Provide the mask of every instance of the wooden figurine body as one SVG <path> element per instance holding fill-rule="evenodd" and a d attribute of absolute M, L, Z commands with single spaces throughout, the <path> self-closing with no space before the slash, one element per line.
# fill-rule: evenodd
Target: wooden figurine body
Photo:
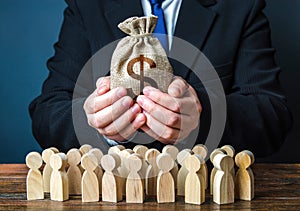
<path fill-rule="evenodd" d="M 234 180 L 231 174 L 231 170 L 234 166 L 234 162 L 232 158 L 228 155 L 221 154 L 217 154 L 214 158 L 213 161 L 214 165 L 217 169 L 217 171 L 214 178 L 213 195 L 213 201 L 218 204 L 224 204 L 233 203 L 234 201 Z"/>
<path fill-rule="evenodd" d="M 56 153 L 50 157 L 50 164 L 53 170 L 51 175 L 50 182 L 50 196 L 51 200 L 58 201 L 64 201 L 69 199 L 69 194 L 68 179 L 67 174 L 65 170 L 67 163 L 67 156 L 63 153 Z"/>
<path fill-rule="evenodd" d="M 187 170 L 188 170 L 188 174 L 186 178 L 185 185 L 185 201 L 186 203 L 197 204 L 199 205 L 205 202 L 205 181 L 203 176 L 197 172 L 201 169 L 203 161 L 202 157 L 199 155 L 196 154 L 188 156 L 186 159 L 184 163 Z"/>
<path fill-rule="evenodd" d="M 160 203 L 164 203 L 175 202 L 175 186 L 173 177 L 170 171 L 173 167 L 174 169 L 174 161 L 170 155 L 166 153 L 161 153 L 157 158 L 157 165 L 160 170 L 158 175 L 157 184 L 157 202 Z"/>
<path fill-rule="evenodd" d="M 236 174 L 235 181 L 235 194 L 237 199 L 245 200 L 250 201 L 254 198 L 254 176 L 252 171 L 250 167 L 254 162 L 254 157 L 253 153 L 247 150 L 241 152 L 236 155 L 235 160 L 236 164 L 239 168 Z"/>
<path fill-rule="evenodd" d="M 41 155 L 37 152 L 30 152 L 26 157 L 26 164 L 29 169 L 30 167 L 30 169 L 27 175 L 26 182 L 27 200 L 33 200 L 44 199 L 43 180 L 43 179 L 42 175 L 39 169 L 42 165 L 43 161 Z"/>
<path fill-rule="evenodd" d="M 82 166 L 85 170 L 82 177 L 82 181 L 81 185 L 82 189 L 82 202 L 94 202 L 99 201 L 99 188 L 98 179 L 94 171 L 96 168 L 98 164 L 98 160 L 97 159 L 92 153 L 88 152 L 89 153 L 84 154 L 81 159 L 81 164 Z"/>
<path fill-rule="evenodd" d="M 177 184 L 177 179 L 178 169 L 177 160 L 176 162 L 177 156 L 179 152 L 178 148 L 173 145 L 167 145 L 163 148 L 162 153 L 166 153 L 170 155 L 174 162 L 174 165 L 170 172 L 171 173 L 174 180 L 175 184 Z M 174 187 L 177 188 L 177 186 Z"/>
<path fill-rule="evenodd" d="M 177 195 L 180 196 L 184 196 L 185 194 L 185 181 L 188 174 L 188 171 L 186 167 L 184 162 L 186 158 L 192 154 L 192 151 L 189 149 L 185 149 L 181 151 L 180 151 L 177 156 L 177 160 L 181 167 L 178 172 L 177 177 Z"/>
<path fill-rule="evenodd" d="M 144 188 L 141 176 L 138 172 L 141 170 L 142 166 L 142 157 L 138 154 L 134 154 L 130 155 L 127 160 L 126 165 L 129 171 L 129 173 L 126 182 L 126 202 L 129 203 L 143 203 L 144 199 Z"/>
<path fill-rule="evenodd" d="M 72 149 L 68 151 L 67 155 L 69 166 L 68 171 L 67 169 L 67 174 L 69 182 L 69 194 L 72 195 L 80 195 L 81 193 L 81 188 L 82 172 L 79 166 L 80 164 L 81 158 L 81 154 L 79 150 L 77 149 Z"/>
<path fill-rule="evenodd" d="M 94 148 L 90 150 L 89 153 L 92 153 L 97 159 L 97 165 L 95 171 L 94 171 L 97 177 L 98 181 L 99 190 L 99 194 L 101 195 L 102 189 L 102 183 L 103 171 L 101 167 L 101 160 L 103 156 L 103 152 L 99 149 L 98 148 Z"/>
<path fill-rule="evenodd" d="M 152 196 L 156 196 L 157 192 L 157 178 L 159 170 L 156 163 L 156 160 L 157 156 L 161 153 L 156 149 L 150 149 L 146 151 L 145 158 L 148 163 L 149 164 L 147 169 L 145 178 L 146 194 Z"/>
<path fill-rule="evenodd" d="M 208 152 L 208 150 L 206 146 L 202 144 L 198 144 L 194 146 L 192 150 L 194 154 L 198 154 L 199 155 L 202 157 L 201 166 L 199 173 L 200 174 L 203 176 L 205 183 L 205 189 L 209 188 L 208 187 L 208 169 L 206 163 L 206 159 Z"/>
<path fill-rule="evenodd" d="M 104 201 L 111 202 L 115 202 L 115 203 L 122 200 L 122 185 L 120 182 L 120 177 L 116 175 L 115 174 L 116 169 L 120 166 L 121 162 L 120 156 L 115 153 L 111 152 L 112 153 L 103 156 L 101 160 L 101 164 L 103 168 L 105 171 L 103 175 L 102 182 L 102 200 Z"/>
<path fill-rule="evenodd" d="M 214 178 L 217 171 L 217 168 L 214 166 L 211 172 L 210 177 L 210 195 L 213 195 L 213 190 Z M 224 154 L 227 153 L 223 150 L 219 148 L 218 148 L 214 150 L 213 151 L 210 155 L 210 159 L 211 163 L 215 164 L 213 162 L 213 160 L 216 155 L 222 153 L 220 154 Z"/>
<path fill-rule="evenodd" d="M 220 148 L 225 151 L 227 155 L 228 155 L 233 158 L 234 161 L 235 151 L 235 149 L 230 145 L 225 145 Z M 233 178 L 235 178 L 235 170 L 233 167 L 230 173 L 232 174 Z"/>
<path fill-rule="evenodd" d="M 43 171 L 43 184 L 45 194 L 50 192 L 50 179 L 52 172 L 52 167 L 50 165 L 50 157 L 54 154 L 59 152 L 57 148 L 51 147 L 52 148 L 45 149 L 42 153 L 42 158 L 45 163 L 45 165 Z"/>

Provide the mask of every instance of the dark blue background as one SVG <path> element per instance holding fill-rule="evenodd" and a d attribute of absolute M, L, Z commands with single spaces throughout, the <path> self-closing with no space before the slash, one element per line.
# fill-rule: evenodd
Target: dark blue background
<path fill-rule="evenodd" d="M 30 151 L 37 150 L 41 150 L 31 134 L 31 123 L 28 112 L 28 105 L 32 99 L 40 93 L 41 86 L 48 73 L 45 63 L 48 58 L 53 55 L 53 44 L 57 39 L 63 16 L 63 11 L 66 5 L 63 0 L 0 0 L 0 68 L 1 72 L 0 83 L 0 97 L 1 101 L 0 108 L 0 163 L 19 163 L 24 162 L 25 155 Z M 279 152 L 268 158 L 261 161 L 286 162 L 300 162 L 299 150 L 300 148 L 300 99 L 299 95 L 300 63 L 300 25 L 298 21 L 300 20 L 300 1 L 267 0 L 268 5 L 265 11 L 271 23 L 273 42 L 277 50 L 278 61 L 283 70 L 280 78 L 287 95 L 290 107 L 294 116 L 295 123 L 294 127 L 282 148 Z"/>

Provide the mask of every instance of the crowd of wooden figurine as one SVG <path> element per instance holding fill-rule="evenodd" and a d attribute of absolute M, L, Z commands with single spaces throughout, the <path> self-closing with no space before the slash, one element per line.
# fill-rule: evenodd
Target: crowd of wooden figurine
<path fill-rule="evenodd" d="M 61 153 L 54 147 L 44 150 L 41 155 L 37 152 L 31 152 L 26 157 L 26 164 L 29 168 L 26 183 L 28 200 L 35 200 L 44 199 L 46 193 L 50 193 L 50 199 L 56 201 L 67 201 L 71 195 L 80 195 L 83 202 L 96 202 L 100 200 L 108 202 L 120 202 L 125 197 L 127 203 L 143 203 L 148 196 L 156 197 L 158 203 L 175 202 L 176 196 L 184 197 L 185 203 L 196 204 L 200 205 L 205 202 L 205 190 L 208 188 L 214 202 L 218 204 L 224 204 L 233 203 L 235 199 L 252 200 L 254 196 L 254 176 L 250 167 L 254 162 L 254 156 L 250 151 L 245 150 L 235 155 L 235 151 L 232 146 L 226 145 L 211 152 L 210 159 L 214 166 L 209 177 L 207 167 L 205 162 L 208 152 L 207 148 L 203 145 L 199 144 L 190 149 L 178 150 L 174 145 L 166 145 L 160 153 L 157 149 L 150 149 L 141 145 L 136 146 L 133 150 L 127 149 L 120 145 L 111 147 L 106 155 L 99 149 L 86 144 L 77 149 L 71 149 L 67 154 Z M 235 163 L 238 171 L 235 174 Z M 43 165 L 42 174 L 40 170 Z"/>

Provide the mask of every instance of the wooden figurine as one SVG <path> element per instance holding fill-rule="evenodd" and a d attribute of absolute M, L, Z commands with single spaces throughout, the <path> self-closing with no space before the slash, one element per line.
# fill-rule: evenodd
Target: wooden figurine
<path fill-rule="evenodd" d="M 121 160 L 118 154 L 110 152 L 112 153 L 110 154 L 104 155 L 101 160 L 101 164 L 103 168 L 105 171 L 103 175 L 102 182 L 102 200 L 108 202 L 115 202 L 122 201 L 122 185 L 120 182 L 120 177 L 115 175 L 116 170 L 121 164 Z"/>
<path fill-rule="evenodd" d="M 81 195 L 81 188 L 82 172 L 79 166 L 81 161 L 81 154 L 79 150 L 77 149 L 70 149 L 67 154 L 67 155 L 69 166 L 67 173 L 69 184 L 69 194 L 72 195 Z"/>
<path fill-rule="evenodd" d="M 53 154 L 50 158 L 50 164 L 53 170 L 51 175 L 50 182 L 50 196 L 51 200 L 58 201 L 64 201 L 69 199 L 69 194 L 68 179 L 67 174 L 65 169 L 67 164 L 67 156 L 63 153 L 55 153 L 57 154 Z"/>
<path fill-rule="evenodd" d="M 44 199 L 43 180 L 42 174 L 41 173 L 39 169 L 41 167 L 43 163 L 41 155 L 37 152 L 30 152 L 26 157 L 26 164 L 29 169 L 26 180 L 26 182 L 27 200 L 33 200 Z"/>
<path fill-rule="evenodd" d="M 130 149 L 126 149 L 119 151 L 118 155 L 119 155 L 121 160 L 121 164 L 119 168 L 118 168 L 116 172 L 122 185 L 122 193 L 125 197 L 126 193 L 126 182 L 129 172 L 128 168 L 126 166 L 127 159 L 130 155 L 134 153 L 134 151 Z"/>
<path fill-rule="evenodd" d="M 217 168 L 214 166 L 211 172 L 210 177 L 210 195 L 213 195 L 213 188 L 214 178 L 217 171 Z M 213 165 L 213 160 L 216 155 L 221 153 L 222 154 L 226 154 L 226 152 L 220 148 L 218 148 L 214 150 L 213 151 L 210 155 L 210 160 Z"/>
<path fill-rule="evenodd" d="M 173 167 L 174 169 L 174 161 L 172 157 L 169 154 L 165 153 L 161 153 L 161 154 L 157 156 L 157 165 L 160 171 L 159 172 L 157 182 L 157 202 L 160 203 L 164 203 L 175 202 L 175 186 L 173 177 L 171 173 L 170 172 Z"/>
<path fill-rule="evenodd" d="M 235 149 L 230 145 L 225 145 L 220 148 L 224 150 L 225 150 L 226 154 L 233 158 L 234 161 L 235 151 Z M 232 168 L 231 173 L 233 177 L 234 179 L 235 177 L 235 168 Z"/>
<path fill-rule="evenodd" d="M 145 156 L 148 149 L 146 146 L 140 145 L 136 145 L 133 149 L 134 152 L 138 154 L 142 157 L 142 164 L 143 162 L 142 168 L 140 172 L 143 180 L 144 180 L 146 176 L 146 172 L 148 168 L 148 164 L 145 159 Z"/>
<path fill-rule="evenodd" d="M 44 192 L 46 193 L 50 193 L 50 178 L 52 173 L 52 169 L 50 165 L 50 159 L 51 155 L 52 155 L 59 152 L 59 150 L 54 147 L 50 147 L 52 148 L 45 149 L 42 153 L 42 158 L 45 163 L 45 165 L 43 171 L 43 182 Z"/>
<path fill-rule="evenodd" d="M 130 155 L 127 159 L 126 165 L 129 171 L 129 173 L 126 182 L 126 202 L 129 203 L 143 203 L 144 199 L 144 189 L 142 179 L 139 173 L 142 167 L 142 158 L 139 154 L 135 153 L 135 154 Z"/>
<path fill-rule="evenodd" d="M 148 167 L 146 172 L 145 181 L 146 190 L 146 194 L 152 196 L 156 196 L 157 192 L 157 178 L 159 170 L 156 163 L 157 156 L 161 153 L 156 149 L 150 149 L 146 151 L 145 158 L 148 163 Z"/>
<path fill-rule="evenodd" d="M 94 171 L 98 165 L 98 162 L 97 157 L 92 154 L 93 153 L 87 152 L 89 153 L 84 154 L 81 159 L 81 164 L 85 171 L 83 174 L 82 179 L 81 188 L 82 186 L 82 202 L 94 202 L 99 201 L 99 188 L 98 179 Z"/>
<path fill-rule="evenodd" d="M 95 171 L 94 171 L 96 175 L 98 180 L 99 189 L 99 193 L 101 196 L 102 188 L 102 183 L 103 171 L 101 167 L 101 160 L 103 156 L 103 152 L 99 149 L 98 148 L 94 148 L 90 150 L 89 153 L 92 153 L 97 159 L 97 165 Z"/>
<path fill-rule="evenodd" d="M 178 148 L 173 145 L 167 145 L 163 148 L 162 153 L 166 153 L 170 155 L 174 162 L 174 166 L 171 170 L 171 173 L 173 177 L 175 184 L 177 184 L 177 180 L 178 168 L 177 161 L 176 163 L 177 156 L 179 152 Z M 175 188 L 177 188 L 176 185 Z"/>
<path fill-rule="evenodd" d="M 186 203 L 195 204 L 199 205 L 205 202 L 205 182 L 204 178 L 201 174 L 197 173 L 201 168 L 202 167 L 203 159 L 200 155 L 196 154 L 192 155 L 190 155 L 185 159 L 184 164 L 187 170 L 188 170 L 188 174 L 186 178 L 185 185 L 185 201 Z"/>
<path fill-rule="evenodd" d="M 250 201 L 254 198 L 254 176 L 252 171 L 250 167 L 254 162 L 254 156 L 252 152 L 247 150 L 244 150 L 236 155 L 235 160 L 236 164 L 239 168 L 236 174 L 235 181 L 235 186 L 236 198 L 238 199 Z"/>
<path fill-rule="evenodd" d="M 206 146 L 202 144 L 197 144 L 199 145 L 195 145 L 192 150 L 194 153 L 200 155 L 203 159 L 201 165 L 200 172 L 198 172 L 202 175 L 203 175 L 205 182 L 205 189 L 209 188 L 208 187 L 208 170 L 205 160 L 206 162 L 207 153 L 208 155 L 208 150 Z"/>
<path fill-rule="evenodd" d="M 214 165 L 217 169 L 217 171 L 214 178 L 213 191 L 213 201 L 218 204 L 226 204 L 233 203 L 234 201 L 234 179 L 230 173 L 233 167 L 234 167 L 234 163 L 233 158 L 228 155 L 222 154 L 216 154 L 213 160 Z"/>
<path fill-rule="evenodd" d="M 185 180 L 187 176 L 188 172 L 188 170 L 186 168 L 184 163 L 185 159 L 193 153 L 190 149 L 185 149 L 181 151 L 180 151 L 177 156 L 177 160 L 181 167 L 178 172 L 177 177 L 177 195 L 180 196 L 184 196 L 185 194 Z"/>

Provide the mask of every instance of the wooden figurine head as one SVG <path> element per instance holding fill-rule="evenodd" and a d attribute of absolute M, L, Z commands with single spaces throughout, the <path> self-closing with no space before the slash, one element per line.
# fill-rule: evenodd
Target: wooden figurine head
<path fill-rule="evenodd" d="M 224 150 L 225 150 L 226 154 L 233 158 L 235 154 L 235 149 L 230 145 L 225 145 L 220 148 Z"/>
<path fill-rule="evenodd" d="M 41 155 L 37 152 L 33 152 L 29 153 L 26 157 L 26 164 L 28 167 L 29 168 L 36 171 L 41 167 L 43 162 L 42 159 Z"/>
<path fill-rule="evenodd" d="M 162 153 L 166 153 L 170 155 L 173 160 L 175 161 L 179 152 L 178 148 L 173 145 L 167 145 L 163 148 Z"/>
<path fill-rule="evenodd" d="M 169 172 L 174 166 L 174 161 L 170 154 L 166 153 L 161 153 L 161 154 L 157 156 L 157 160 L 156 160 L 158 168 L 164 173 Z"/>
<path fill-rule="evenodd" d="M 134 152 L 142 156 L 143 159 L 145 159 L 145 155 L 148 149 L 146 146 L 142 145 L 136 145 L 133 149 Z"/>
<path fill-rule="evenodd" d="M 68 160 L 66 155 L 63 153 L 55 153 L 57 154 L 53 154 L 50 158 L 50 165 L 53 169 L 59 171 L 57 170 L 65 169 Z"/>
<path fill-rule="evenodd" d="M 194 155 L 190 155 L 185 159 L 184 163 L 186 168 L 189 172 L 195 173 L 199 171 L 201 167 L 201 165 L 204 161 L 202 157 L 201 156 L 197 154 L 192 154 Z"/>
<path fill-rule="evenodd" d="M 135 172 L 135 173 L 140 171 L 142 167 L 142 158 L 139 154 L 135 153 L 128 156 L 127 161 L 125 164 L 127 168 L 129 171 L 130 172 Z"/>
<path fill-rule="evenodd" d="M 81 160 L 81 154 L 79 150 L 74 148 L 75 149 L 70 149 L 67 154 L 68 161 L 69 165 L 74 166 L 76 166 L 80 164 Z"/>
<path fill-rule="evenodd" d="M 234 164 L 232 157 L 228 155 L 222 154 L 218 153 L 220 154 L 215 155 L 214 160 L 213 158 L 213 163 L 216 168 L 223 171 L 231 171 L 232 168 L 233 170 Z"/>
<path fill-rule="evenodd" d="M 84 154 L 81 159 L 81 164 L 83 168 L 87 171 L 90 171 L 91 172 L 95 170 L 98 165 L 98 161 L 97 157 L 92 154 L 93 153 L 87 152 L 89 153 Z"/>
<path fill-rule="evenodd" d="M 161 153 L 156 149 L 149 149 L 145 154 L 145 159 L 150 165 L 155 166 L 156 166 L 156 160 L 157 156 Z"/>
<path fill-rule="evenodd" d="M 208 151 L 207 147 L 205 145 L 201 144 L 198 144 L 194 146 L 192 150 L 193 152 L 194 153 L 199 155 L 204 159 L 207 157 Z"/>
<path fill-rule="evenodd" d="M 178 153 L 177 157 L 177 161 L 181 166 L 183 165 L 186 158 L 193 154 L 192 150 L 188 149 L 184 149 Z"/>
<path fill-rule="evenodd" d="M 57 149 L 53 147 L 43 150 L 42 154 L 42 158 L 45 163 L 50 163 L 50 157 L 54 154 L 59 152 L 58 149 Z"/>
<path fill-rule="evenodd" d="M 81 155 L 83 155 L 89 152 L 93 147 L 92 146 L 88 144 L 86 144 L 82 145 L 79 149 L 79 150 L 81 153 Z"/>
<path fill-rule="evenodd" d="M 220 148 L 217 148 L 214 150 L 213 151 L 210 155 L 210 160 L 213 164 L 214 157 L 218 154 L 226 154 L 226 151 Z"/>
<path fill-rule="evenodd" d="M 89 153 L 93 154 L 97 159 L 97 164 L 100 165 L 101 164 L 101 160 L 103 156 L 103 152 L 99 149 L 98 148 L 94 148 L 90 150 Z"/>
<path fill-rule="evenodd" d="M 111 172 L 113 171 L 121 165 L 121 160 L 119 156 L 115 153 L 110 153 L 112 154 L 107 154 L 102 157 L 101 161 L 101 165 L 105 171 Z"/>
<path fill-rule="evenodd" d="M 235 162 L 238 167 L 242 169 L 247 169 L 251 165 L 253 164 L 255 160 L 254 156 L 252 152 L 248 150 L 245 150 L 237 154 L 235 158 Z"/>

